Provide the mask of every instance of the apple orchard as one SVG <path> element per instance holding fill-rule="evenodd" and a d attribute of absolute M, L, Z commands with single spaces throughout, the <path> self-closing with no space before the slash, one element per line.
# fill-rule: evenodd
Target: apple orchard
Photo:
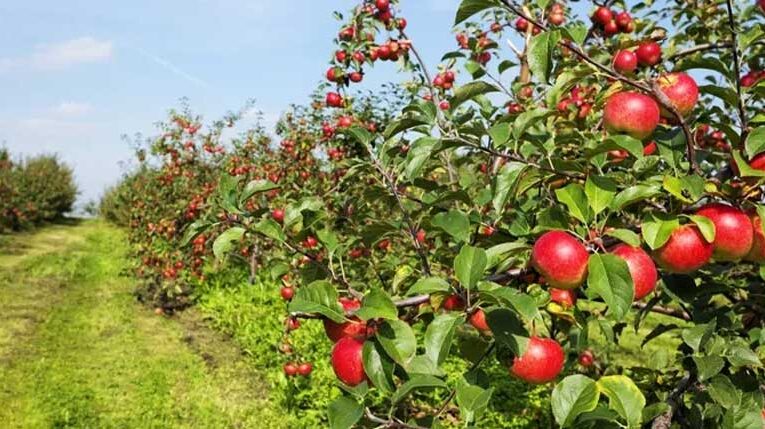
<path fill-rule="evenodd" d="M 224 130 L 240 120 L 238 113 L 205 126 L 188 108 L 175 112 L 138 154 L 143 164 L 104 200 L 103 212 L 129 227 L 139 276 L 145 280 L 144 298 L 169 312 L 192 303 L 194 288 L 221 270 L 244 269 L 253 281 L 267 282 L 283 299 L 283 336 L 273 347 L 287 381 L 297 383 L 320 367 L 332 367 L 337 387 L 325 418 L 331 428 L 487 427 L 481 420 L 494 401 L 496 378 L 488 377 L 484 366 L 499 362 L 505 375 L 550 392 L 546 406 L 557 426 L 583 428 L 762 428 L 765 384 L 762 362 L 765 352 L 765 236 L 764 230 L 765 116 L 761 112 L 765 90 L 765 1 L 676 0 L 626 4 L 610 0 L 586 6 L 559 0 L 463 0 L 455 12 L 453 51 L 444 53 L 438 65 L 424 64 L 416 41 L 407 35 L 406 0 L 362 0 L 353 10 L 335 14 L 340 22 L 328 69 L 314 71 L 323 80 L 307 106 L 293 106 L 277 124 L 278 142 L 258 126 L 224 144 Z M 293 334 L 307 324 L 322 324 L 327 337 L 324 361 L 306 361 Z M 393 63 L 405 81 L 371 93 L 356 88 L 382 62 Z M 628 332 L 642 333 L 633 351 L 645 365 L 628 365 L 610 355 Z M 648 365 L 655 357 L 640 349 L 663 338 L 673 341 L 668 364 L 659 369 Z M 464 372 L 447 374 L 443 363 L 464 360 Z"/>

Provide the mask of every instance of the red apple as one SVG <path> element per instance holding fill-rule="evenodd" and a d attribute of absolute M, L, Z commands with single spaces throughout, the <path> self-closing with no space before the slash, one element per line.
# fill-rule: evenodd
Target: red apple
<path fill-rule="evenodd" d="M 549 291 L 551 301 L 556 303 L 560 305 L 565 308 L 570 308 L 575 306 L 577 300 L 576 293 L 572 290 L 559 289 L 555 288 L 551 288 Z"/>
<path fill-rule="evenodd" d="M 632 73 L 636 70 L 638 65 L 637 56 L 635 53 L 629 50 L 621 50 L 614 56 L 613 65 L 614 69 L 618 72 L 622 74 L 628 74 Z"/>
<path fill-rule="evenodd" d="M 619 244 L 612 249 L 613 254 L 620 257 L 626 262 L 634 284 L 634 301 L 640 300 L 654 290 L 658 279 L 658 273 L 654 262 L 648 254 L 641 247 L 635 247 L 625 244 Z"/>
<path fill-rule="evenodd" d="M 628 12 L 624 11 L 617 14 L 615 20 L 620 30 L 620 31 L 629 33 L 631 30 L 632 18 Z"/>
<path fill-rule="evenodd" d="M 754 237 L 754 232 L 751 221 L 748 215 L 738 208 L 718 203 L 713 203 L 705 206 L 698 210 L 696 214 L 708 218 L 714 223 L 716 232 L 715 239 L 713 243 L 714 247 L 713 258 L 718 261 L 736 261 L 748 255 L 752 248 Z"/>
<path fill-rule="evenodd" d="M 293 298 L 294 294 L 294 289 L 291 287 L 282 287 L 280 290 L 280 294 L 283 299 L 287 301 L 291 300 Z"/>
<path fill-rule="evenodd" d="M 753 229 L 753 245 L 749 253 L 746 257 L 746 260 L 761 264 L 765 264 L 765 230 L 764 232 L 761 218 L 754 211 L 750 216 Z"/>
<path fill-rule="evenodd" d="M 284 220 L 285 215 L 285 211 L 282 209 L 274 209 L 271 214 L 274 220 L 280 223 L 282 223 Z"/>
<path fill-rule="evenodd" d="M 646 95 L 635 92 L 620 92 L 609 97 L 605 104 L 603 117 L 605 126 L 608 131 L 614 133 L 624 133 L 641 140 L 645 139 L 652 135 L 659 123 L 660 119 L 660 110 L 658 105 L 654 99 Z"/>
<path fill-rule="evenodd" d="M 448 311 L 461 311 L 465 309 L 465 302 L 461 296 L 457 294 L 453 294 L 446 297 L 442 303 L 442 308 Z"/>
<path fill-rule="evenodd" d="M 336 342 L 346 337 L 350 337 L 361 340 L 366 339 L 371 333 L 366 322 L 355 316 L 350 316 L 348 321 L 340 323 L 335 322 L 329 319 L 324 319 L 323 322 L 326 334 L 331 341 Z M 361 304 L 358 300 L 345 298 L 340 298 L 340 303 L 345 313 L 347 314 L 359 309 Z"/>
<path fill-rule="evenodd" d="M 587 368 L 593 365 L 594 361 L 594 356 L 592 352 L 588 350 L 584 350 L 586 351 L 581 352 L 578 359 L 579 364 Z"/>
<path fill-rule="evenodd" d="M 708 263 L 712 256 L 714 249 L 713 244 L 708 242 L 703 236 L 696 225 L 688 224 L 679 227 L 673 231 L 668 241 L 660 248 L 655 251 L 653 256 L 657 263 L 667 271 L 672 273 L 687 274 L 696 271 Z"/>
<path fill-rule="evenodd" d="M 613 13 L 609 8 L 601 6 L 596 9 L 591 19 L 602 26 L 605 26 L 611 22 L 613 18 Z"/>
<path fill-rule="evenodd" d="M 534 267 L 545 279 L 547 283 L 553 287 L 567 290 L 579 287 L 585 280 L 587 273 L 587 265 L 589 256 L 587 250 L 581 242 L 565 231 L 551 231 L 544 234 L 536 240 L 532 251 L 531 262 Z"/>
<path fill-rule="evenodd" d="M 293 363 L 289 362 L 284 365 L 283 370 L 285 374 L 289 377 L 296 375 L 298 371 L 298 367 Z"/>
<path fill-rule="evenodd" d="M 331 361 L 334 372 L 338 379 L 345 384 L 352 387 L 360 384 L 367 379 L 363 366 L 362 353 L 364 342 L 350 337 L 346 337 L 339 340 L 333 348 L 331 356 Z"/>
<path fill-rule="evenodd" d="M 469 319 L 469 323 L 474 327 L 481 332 L 486 333 L 490 333 L 491 331 L 487 323 L 486 318 L 485 312 L 479 308 L 471 315 Z"/>
<path fill-rule="evenodd" d="M 529 340 L 525 353 L 519 357 L 516 356 L 510 370 L 513 375 L 524 381 L 535 384 L 542 384 L 547 383 L 553 380 L 559 375 L 563 368 L 565 361 L 565 355 L 563 350 L 559 343 L 552 339 L 546 338 L 541 338 L 532 336 Z"/>
<path fill-rule="evenodd" d="M 686 116 L 690 114 L 695 107 L 699 97 L 699 89 L 694 79 L 686 73 L 671 73 L 660 76 L 657 82 L 662 91 L 667 97 L 682 116 Z M 662 110 L 662 117 L 671 118 L 674 116 L 669 112 Z"/>
<path fill-rule="evenodd" d="M 333 92 L 329 92 L 326 96 L 326 105 L 329 107 L 342 107 L 343 104 L 343 100 L 341 95 L 337 93 Z"/>
<path fill-rule="evenodd" d="M 646 67 L 650 67 L 655 65 L 659 63 L 661 59 L 662 53 L 660 45 L 658 43 L 650 41 L 651 42 L 645 42 L 639 45 L 636 51 L 637 58 L 640 65 Z"/>

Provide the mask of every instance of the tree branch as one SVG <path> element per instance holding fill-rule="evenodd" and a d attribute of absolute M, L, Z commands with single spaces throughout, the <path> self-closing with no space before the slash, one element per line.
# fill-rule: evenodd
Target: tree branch
<path fill-rule="evenodd" d="M 732 38 L 732 52 L 734 63 L 734 71 L 735 85 L 738 98 L 738 113 L 740 117 L 741 127 L 741 142 L 745 143 L 748 132 L 748 122 L 745 105 L 742 92 L 740 72 L 741 72 L 741 67 L 739 55 L 738 36 L 731 0 L 726 0 L 726 4 L 728 16 L 728 21 Z"/>
<path fill-rule="evenodd" d="M 693 377 L 688 371 L 680 381 L 677 386 L 670 394 L 666 402 L 670 408 L 669 410 L 655 418 L 651 426 L 651 429 L 669 429 L 671 425 L 673 417 L 680 404 L 680 398 L 685 391 L 689 388 L 692 383 Z"/>

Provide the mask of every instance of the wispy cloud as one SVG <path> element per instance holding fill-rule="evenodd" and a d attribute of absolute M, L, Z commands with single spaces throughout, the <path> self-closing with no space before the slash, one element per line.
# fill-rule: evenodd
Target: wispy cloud
<path fill-rule="evenodd" d="M 113 58 L 114 52 L 112 41 L 98 40 L 92 37 L 82 37 L 61 42 L 39 45 L 35 47 L 29 55 L 13 58 L 0 58 L 0 71 L 5 71 L 17 69 L 28 69 L 46 71 L 63 69 L 80 64 L 105 62 Z"/>
<path fill-rule="evenodd" d="M 86 114 L 92 111 L 92 107 L 89 103 L 69 101 L 64 101 L 55 106 L 52 110 L 54 114 L 62 116 L 71 117 L 81 116 Z"/>
<path fill-rule="evenodd" d="M 210 86 L 207 82 L 188 73 L 178 67 L 169 61 L 165 59 L 150 53 L 139 47 L 130 47 L 141 55 L 174 74 L 198 86 L 206 88 Z"/>

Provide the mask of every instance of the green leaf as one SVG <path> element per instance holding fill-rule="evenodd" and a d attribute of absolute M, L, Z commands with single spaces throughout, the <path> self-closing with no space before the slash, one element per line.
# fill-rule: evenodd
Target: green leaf
<path fill-rule="evenodd" d="M 555 387 L 552 393 L 552 398 L 551 402 L 553 414 L 557 423 L 563 428 L 571 426 L 580 414 L 594 410 L 598 403 L 600 395 L 597 385 L 595 381 L 583 375 L 578 374 L 566 377 L 559 383 Z"/>
<path fill-rule="evenodd" d="M 543 118 L 552 113 L 550 110 L 541 107 L 525 111 L 518 116 L 513 123 L 512 131 L 514 139 L 519 139 L 527 130 L 527 129 L 533 125 L 541 122 Z"/>
<path fill-rule="evenodd" d="M 582 45 L 584 41 L 588 32 L 588 27 L 580 23 L 576 23 L 565 27 L 561 29 L 565 34 L 567 38 L 571 40 L 578 45 Z"/>
<path fill-rule="evenodd" d="M 477 385 L 467 382 L 463 377 L 458 383 L 456 387 L 456 401 L 459 407 L 462 418 L 466 423 L 474 421 L 488 406 L 493 392 L 493 388 L 485 389 Z"/>
<path fill-rule="evenodd" d="M 698 228 L 701 233 L 707 242 L 711 243 L 714 242 L 716 234 L 716 229 L 714 224 L 711 219 L 704 216 L 696 215 L 689 215 L 689 217 Z"/>
<path fill-rule="evenodd" d="M 697 369 L 699 381 L 704 381 L 716 375 L 721 371 L 725 364 L 724 358 L 714 355 L 710 355 L 708 356 L 694 356 L 692 357 Z"/>
<path fill-rule="evenodd" d="M 444 381 L 435 377 L 427 375 L 416 375 L 399 387 L 391 399 L 392 403 L 396 404 L 408 396 L 412 391 L 426 388 L 430 389 L 435 388 L 446 388 L 448 387 Z"/>
<path fill-rule="evenodd" d="M 759 154 L 765 151 L 765 127 L 758 127 L 751 131 L 747 138 L 745 146 L 747 155 L 750 159 Z"/>
<path fill-rule="evenodd" d="M 349 429 L 355 425 L 361 418 L 364 412 L 363 405 L 351 398 L 346 396 L 341 396 L 334 401 L 329 405 L 328 414 L 330 429 Z"/>
<path fill-rule="evenodd" d="M 471 233 L 470 222 L 467 215 L 461 211 L 456 209 L 452 209 L 447 212 L 441 212 L 433 216 L 431 220 L 431 224 L 436 227 L 441 228 L 459 242 L 468 242 Z"/>
<path fill-rule="evenodd" d="M 507 143 L 510 137 L 510 124 L 506 122 L 502 122 L 496 124 L 489 129 L 488 133 L 495 145 L 502 146 Z"/>
<path fill-rule="evenodd" d="M 401 284 L 414 273 L 414 269 L 409 265 L 400 265 L 396 270 L 392 283 L 393 291 L 398 291 Z"/>
<path fill-rule="evenodd" d="M 416 374 L 425 375 L 431 375 L 437 377 L 444 377 L 445 373 L 426 355 L 416 355 L 411 359 L 407 368 L 405 368 L 407 374 L 411 376 Z"/>
<path fill-rule="evenodd" d="M 590 221 L 592 214 L 588 202 L 587 196 L 583 187 L 579 184 L 572 183 L 563 188 L 557 189 L 555 193 L 558 200 L 568 208 L 570 214 L 582 222 L 586 224 Z"/>
<path fill-rule="evenodd" d="M 344 313 L 338 301 L 338 297 L 336 289 L 327 281 L 320 280 L 298 288 L 296 293 L 288 307 L 290 313 L 298 312 L 313 313 L 317 313 L 327 317 L 335 322 L 342 323 L 345 319 Z"/>
<path fill-rule="evenodd" d="M 745 161 L 741 154 L 738 150 L 734 150 L 730 153 L 732 153 L 735 163 L 739 170 L 741 177 L 765 177 L 765 171 L 759 170 L 752 168 L 746 160 Z"/>
<path fill-rule="evenodd" d="M 609 408 L 617 412 L 623 418 L 627 421 L 629 428 L 639 428 L 642 420 L 642 412 L 646 402 L 645 398 L 641 392 L 630 378 L 622 375 L 613 375 L 603 377 L 596 382 L 601 392 L 609 398 Z"/>
<path fill-rule="evenodd" d="M 624 229 L 617 229 L 606 232 L 606 235 L 616 238 L 625 243 L 631 246 L 636 247 L 640 246 L 641 242 L 640 236 L 636 233 L 630 230 Z"/>
<path fill-rule="evenodd" d="M 487 322 L 497 342 L 506 346 L 517 356 L 523 355 L 526 349 L 528 342 L 528 334 L 524 327 L 523 323 L 515 312 L 506 308 L 498 308 L 487 312 L 486 317 Z"/>
<path fill-rule="evenodd" d="M 615 181 L 603 176 L 589 176 L 585 184 L 585 193 L 590 206 L 596 215 L 608 207 L 609 207 L 613 199 L 617 192 L 617 187 Z"/>
<path fill-rule="evenodd" d="M 374 341 L 366 341 L 363 347 L 362 356 L 364 371 L 373 385 L 388 394 L 392 393 L 394 388 L 392 377 L 395 367 L 394 363 L 380 348 L 379 344 Z"/>
<path fill-rule="evenodd" d="M 500 170 L 496 176 L 494 183 L 494 194 L 492 200 L 492 205 L 495 211 L 500 214 L 504 212 L 504 208 L 511 191 L 517 182 L 521 174 L 527 167 L 527 165 L 519 162 L 507 162 Z"/>
<path fill-rule="evenodd" d="M 610 206 L 615 211 L 621 210 L 630 205 L 653 197 L 661 194 L 661 190 L 658 186 L 652 185 L 637 185 L 628 188 L 618 193 L 614 198 Z"/>
<path fill-rule="evenodd" d="M 621 149 L 625 150 L 638 159 L 642 159 L 644 157 L 643 153 L 644 149 L 643 142 L 628 135 L 620 134 L 616 134 L 608 137 L 598 149 L 598 152 L 607 151 L 617 149 Z"/>
<path fill-rule="evenodd" d="M 498 5 L 494 0 L 463 0 L 458 8 L 455 19 L 454 27 L 477 13 L 492 7 L 497 7 Z"/>
<path fill-rule="evenodd" d="M 520 253 L 525 250 L 527 250 L 531 247 L 525 242 L 506 242 L 493 246 L 485 251 L 488 259 L 487 268 L 488 269 L 494 268 L 508 258 L 512 254 Z"/>
<path fill-rule="evenodd" d="M 452 344 L 455 331 L 457 327 L 465 323 L 465 319 L 463 315 L 459 313 L 447 313 L 438 316 L 429 324 L 426 330 L 424 341 L 426 351 L 425 354 L 429 359 L 437 365 L 441 364 L 449 354 Z"/>
<path fill-rule="evenodd" d="M 240 196 L 240 204 L 244 204 L 247 200 L 256 194 L 279 188 L 279 185 L 273 183 L 267 180 L 254 180 L 247 183 Z"/>
<path fill-rule="evenodd" d="M 392 359 L 401 366 L 405 367 L 415 354 L 417 345 L 416 339 L 411 327 L 407 323 L 397 320 L 386 320 L 379 328 L 376 335 L 378 340 L 387 354 Z"/>
<path fill-rule="evenodd" d="M 342 129 L 341 132 L 350 136 L 362 144 L 367 145 L 373 140 L 373 135 L 367 130 L 359 126 L 354 125 L 354 126 L 347 128 Z"/>
<path fill-rule="evenodd" d="M 454 93 L 450 100 L 450 110 L 453 111 L 459 106 L 469 100 L 470 100 L 480 95 L 501 91 L 496 86 L 484 81 L 473 81 L 455 89 Z"/>
<path fill-rule="evenodd" d="M 714 377 L 706 385 L 707 389 L 706 391 L 713 400 L 726 408 L 732 408 L 738 406 L 740 402 L 740 397 L 737 389 L 727 376 L 721 374 Z"/>
<path fill-rule="evenodd" d="M 254 225 L 254 230 L 268 237 L 281 242 L 285 241 L 286 238 L 283 231 L 281 227 L 277 222 L 272 219 L 268 218 L 264 218 Z"/>
<path fill-rule="evenodd" d="M 552 72 L 553 66 L 552 56 L 557 44 L 560 39 L 560 32 L 556 31 L 545 31 L 536 36 L 531 39 L 528 50 L 527 57 L 530 70 L 534 76 L 542 82 L 547 83 Z"/>
<path fill-rule="evenodd" d="M 219 259 L 226 255 L 233 248 L 234 244 L 240 241 L 244 235 L 245 229 L 241 227 L 232 227 L 225 231 L 214 240 L 213 247 L 214 256 Z"/>
<path fill-rule="evenodd" d="M 655 250 L 663 246 L 669 239 L 671 235 L 680 225 L 678 218 L 668 218 L 662 219 L 653 215 L 648 215 L 642 224 L 642 235 L 644 240 L 651 249 Z"/>
<path fill-rule="evenodd" d="M 407 295 L 430 294 L 436 292 L 445 292 L 449 291 L 450 287 L 449 283 L 444 279 L 436 277 L 426 277 L 420 279 L 407 291 Z"/>
<path fill-rule="evenodd" d="M 735 107 L 738 103 L 738 97 L 735 91 L 729 88 L 713 85 L 703 85 L 699 87 L 699 92 L 702 94 L 710 95 L 718 98 L 724 102 L 730 107 Z"/>
<path fill-rule="evenodd" d="M 410 179 L 417 178 L 422 168 L 425 163 L 437 149 L 440 144 L 440 140 L 433 137 L 422 137 L 413 142 L 407 154 L 406 166 L 404 172 L 406 177 Z"/>
<path fill-rule="evenodd" d="M 695 351 L 698 352 L 703 348 L 712 336 L 716 327 L 716 320 L 712 320 L 712 322 L 705 324 L 699 324 L 690 328 L 683 330 L 681 334 L 683 341 Z"/>
<path fill-rule="evenodd" d="M 634 285 L 626 262 L 620 257 L 609 254 L 591 254 L 588 263 L 588 291 L 600 296 L 605 301 L 609 308 L 609 314 L 618 320 L 622 320 L 630 308 L 634 297 Z"/>
<path fill-rule="evenodd" d="M 463 245 L 458 255 L 454 261 L 454 265 L 455 275 L 463 287 L 469 290 L 475 287 L 478 282 L 482 278 L 488 262 L 486 252 L 482 249 L 473 247 L 469 245 Z"/>
<path fill-rule="evenodd" d="M 363 298 L 362 305 L 355 314 L 355 315 L 363 320 L 378 319 L 397 319 L 398 315 L 398 312 L 396 307 L 390 296 L 379 288 L 374 288 Z"/>
<path fill-rule="evenodd" d="M 324 246 L 330 253 L 334 252 L 337 248 L 338 244 L 338 239 L 336 234 L 332 231 L 328 229 L 317 231 L 317 236 L 318 238 Z"/>
<path fill-rule="evenodd" d="M 213 224 L 209 222 L 201 220 L 197 220 L 187 227 L 186 228 L 183 238 L 180 244 L 182 247 L 188 246 L 191 241 L 197 237 L 201 232 L 208 228 L 212 226 Z"/>
<path fill-rule="evenodd" d="M 479 289 L 482 299 L 493 298 L 499 304 L 503 306 L 510 306 L 526 321 L 530 322 L 541 317 L 536 300 L 530 295 L 511 288 L 506 287 L 490 282 L 479 282 Z"/>
<path fill-rule="evenodd" d="M 427 125 L 431 122 L 426 118 L 415 116 L 405 116 L 400 119 L 392 121 L 386 128 L 384 132 L 384 137 L 388 139 L 394 136 L 403 131 L 405 131 L 415 127 L 425 125 Z"/>
<path fill-rule="evenodd" d="M 749 348 L 741 345 L 732 345 L 726 352 L 727 357 L 732 366 L 737 367 L 749 366 L 754 367 L 759 367 L 763 365 L 757 354 Z"/>

